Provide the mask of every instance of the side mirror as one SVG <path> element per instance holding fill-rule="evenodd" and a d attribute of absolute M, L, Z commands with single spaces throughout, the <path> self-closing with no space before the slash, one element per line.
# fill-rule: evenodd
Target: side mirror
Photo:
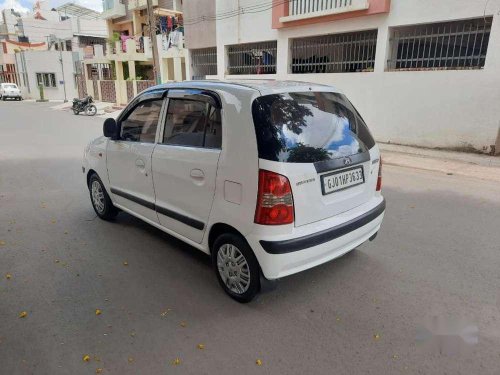
<path fill-rule="evenodd" d="M 104 122 L 103 127 L 103 133 L 105 137 L 108 137 L 116 141 L 119 137 L 119 129 L 115 119 L 111 118 L 107 118 Z"/>

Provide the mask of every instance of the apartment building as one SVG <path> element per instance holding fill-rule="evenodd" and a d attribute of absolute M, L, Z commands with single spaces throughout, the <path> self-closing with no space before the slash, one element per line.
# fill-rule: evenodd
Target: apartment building
<path fill-rule="evenodd" d="M 77 85 L 76 76 L 81 66 L 80 62 L 94 45 L 106 45 L 107 29 L 106 22 L 99 18 L 100 14 L 90 9 L 71 3 L 67 3 L 55 8 L 50 8 L 48 1 L 36 1 L 33 7 L 33 13 L 22 15 L 10 9 L 1 10 L 0 28 L 0 82 L 15 82 L 22 89 L 24 98 L 39 98 L 39 86 L 45 87 L 47 99 L 70 99 L 77 95 L 76 89 Z"/>
<path fill-rule="evenodd" d="M 259 78 L 282 79 L 317 82 L 336 86 L 348 95 L 363 115 L 379 141 L 434 147 L 470 148 L 486 151 L 495 143 L 500 121 L 500 0 L 272 0 L 255 2 L 251 0 L 191 0 L 184 7 L 185 40 L 188 51 L 188 78 L 224 78 L 228 79 Z"/>
<path fill-rule="evenodd" d="M 126 104 L 138 93 L 159 82 L 154 82 L 153 59 L 153 54 L 146 8 L 147 0 L 104 0 L 102 18 L 106 20 L 107 24 L 109 44 L 105 48 L 95 47 L 89 57 L 84 60 L 84 78 L 85 82 L 80 88 L 80 96 L 88 93 L 99 100 L 120 104 Z M 182 22 L 182 0 L 152 0 L 155 26 L 154 32 L 159 54 L 159 61 L 161 82 L 186 80 L 185 55 Z"/>

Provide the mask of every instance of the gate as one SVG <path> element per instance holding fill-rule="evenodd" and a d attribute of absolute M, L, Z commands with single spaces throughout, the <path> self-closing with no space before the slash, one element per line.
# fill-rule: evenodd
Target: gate
<path fill-rule="evenodd" d="M 102 80 L 101 82 L 100 80 L 101 89 L 102 101 L 112 103 L 116 103 L 116 98 L 115 81 L 111 80 Z"/>
<path fill-rule="evenodd" d="M 83 98 L 87 96 L 88 95 L 87 90 L 86 83 L 84 78 L 83 75 L 79 74 L 76 77 L 77 82 L 78 94 L 79 98 Z"/>

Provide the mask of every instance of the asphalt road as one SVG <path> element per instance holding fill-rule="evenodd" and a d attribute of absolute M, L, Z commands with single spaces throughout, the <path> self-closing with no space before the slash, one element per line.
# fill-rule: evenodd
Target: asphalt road
<path fill-rule="evenodd" d="M 220 290 L 206 255 L 122 212 L 114 223 L 102 222 L 93 212 L 80 167 L 84 144 L 101 132 L 102 120 L 49 109 L 49 104 L 0 102 L 0 374 L 93 374 L 100 368 L 103 374 L 500 374 L 500 188 L 497 183 L 427 171 L 384 166 L 384 193 L 387 199 L 386 219 L 378 238 L 337 260 L 281 281 L 275 291 L 261 295 L 252 304 L 242 305 L 231 300 Z M 18 318 L 24 310 L 28 316 Z"/>

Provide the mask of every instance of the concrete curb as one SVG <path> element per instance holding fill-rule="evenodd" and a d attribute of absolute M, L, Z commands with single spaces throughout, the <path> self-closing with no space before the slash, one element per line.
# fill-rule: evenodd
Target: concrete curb
<path fill-rule="evenodd" d="M 389 165 L 438 172 L 450 175 L 458 175 L 477 179 L 500 182 L 500 167 L 496 166 L 487 166 L 456 160 L 450 160 L 418 155 L 381 150 L 384 165 Z"/>

